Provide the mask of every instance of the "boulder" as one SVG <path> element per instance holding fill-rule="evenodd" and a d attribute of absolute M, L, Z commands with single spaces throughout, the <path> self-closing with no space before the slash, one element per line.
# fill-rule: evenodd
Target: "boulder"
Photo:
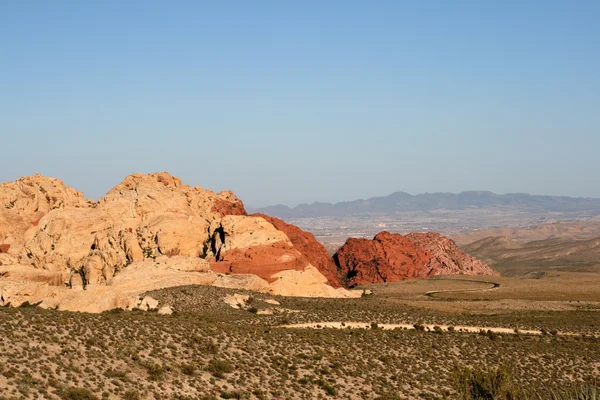
<path fill-rule="evenodd" d="M 173 314 L 173 311 L 171 307 L 169 306 L 164 306 L 158 309 L 158 314 L 161 315 L 169 315 Z"/>
<path fill-rule="evenodd" d="M 145 311 L 157 309 L 159 304 L 158 300 L 156 300 L 148 296 L 145 296 L 142 300 L 138 308 Z"/>

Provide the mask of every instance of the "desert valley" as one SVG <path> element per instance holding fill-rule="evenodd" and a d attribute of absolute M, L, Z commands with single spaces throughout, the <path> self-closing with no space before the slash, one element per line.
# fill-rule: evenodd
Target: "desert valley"
<path fill-rule="evenodd" d="M 94 399 L 333 398 L 363 399 L 472 398 L 475 389 L 507 398 L 547 398 L 592 389 L 600 368 L 600 283 L 597 226 L 593 219 L 520 228 L 467 232 L 455 235 L 455 240 L 433 232 L 401 234 L 383 231 L 370 238 L 350 238 L 330 253 L 312 234 L 272 216 L 247 213 L 241 200 L 229 191 L 218 193 L 187 185 L 168 173 L 130 175 L 98 201 L 89 200 L 57 179 L 34 175 L 0 185 L 0 316 L 2 320 L 0 385 L 4 391 L 0 398 Z"/>
<path fill-rule="evenodd" d="M 0 0 L 0 400 L 600 400 L 600 111 L 600 0 L 444 1 L 159 1 Z"/>

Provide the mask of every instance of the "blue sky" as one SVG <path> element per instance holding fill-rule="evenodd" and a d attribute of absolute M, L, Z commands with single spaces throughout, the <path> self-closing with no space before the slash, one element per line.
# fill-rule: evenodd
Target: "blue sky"
<path fill-rule="evenodd" d="M 600 197 L 600 1 L 300 1 L 206 2 L 162 1 L 26 1 L 0 1 L 0 182 L 37 172 L 59 178 L 95 199 L 133 172 L 168 171 L 188 183 L 216 190 L 232 189 L 249 205 L 349 200 L 387 194 L 396 191 L 419 192 L 479 190 Z"/>

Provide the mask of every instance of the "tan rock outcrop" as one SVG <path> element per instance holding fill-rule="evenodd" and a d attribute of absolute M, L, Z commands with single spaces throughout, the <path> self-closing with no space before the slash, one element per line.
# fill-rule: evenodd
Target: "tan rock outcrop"
<path fill-rule="evenodd" d="M 231 250 L 248 248 L 254 246 L 262 246 L 282 242 L 291 247 L 292 243 L 284 232 L 278 230 L 271 224 L 261 217 L 254 217 L 229 215 L 223 217 L 218 225 L 211 229 L 211 233 L 213 242 L 213 251 L 218 260 L 220 254 Z"/>
<path fill-rule="evenodd" d="M 173 309 L 169 306 L 164 306 L 158 309 L 158 314 L 161 315 L 169 315 L 173 314 Z"/>
<path fill-rule="evenodd" d="M 67 187 L 58 180 L 37 175 L 0 185 L 0 247 L 0 266 L 6 274 L 0 270 L 0 290 L 4 297 L 3 303 L 41 302 L 41 306 L 78 311 L 98 312 L 113 307 L 134 308 L 142 304 L 139 294 L 153 289 L 190 284 L 203 284 L 260 291 L 270 293 L 336 296 L 345 296 L 349 294 L 329 290 L 325 276 L 310 266 L 309 256 L 298 250 L 285 232 L 292 230 L 276 228 L 263 217 L 248 217 L 241 201 L 230 190 L 219 193 L 183 184 L 179 179 L 166 173 L 130 175 L 97 202 L 86 200 L 81 193 Z M 26 268 L 17 275 L 15 267 Z M 286 270 L 295 273 L 281 275 Z"/>
<path fill-rule="evenodd" d="M 8 182 L 0 184 L 0 245 L 10 245 L 6 250 L 12 252 L 17 252 L 22 249 L 24 239 L 23 235 L 30 228 L 37 225 L 42 217 L 53 210 L 58 210 L 67 207 L 71 208 L 90 207 L 92 202 L 84 198 L 82 193 L 68 187 L 60 180 L 37 175 L 19 178 L 14 182 Z"/>

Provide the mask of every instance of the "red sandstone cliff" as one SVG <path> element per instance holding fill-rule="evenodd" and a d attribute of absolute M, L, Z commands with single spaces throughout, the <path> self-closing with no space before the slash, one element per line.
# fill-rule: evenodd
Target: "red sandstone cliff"
<path fill-rule="evenodd" d="M 350 238 L 334 255 L 334 261 L 342 274 L 346 276 L 348 286 L 352 287 L 361 284 L 390 282 L 446 274 L 493 275 L 499 274 L 484 263 L 469 256 L 461 250 L 451 239 L 434 233 L 420 234 L 416 233 L 405 236 L 384 231 L 375 236 L 373 240 Z"/>

